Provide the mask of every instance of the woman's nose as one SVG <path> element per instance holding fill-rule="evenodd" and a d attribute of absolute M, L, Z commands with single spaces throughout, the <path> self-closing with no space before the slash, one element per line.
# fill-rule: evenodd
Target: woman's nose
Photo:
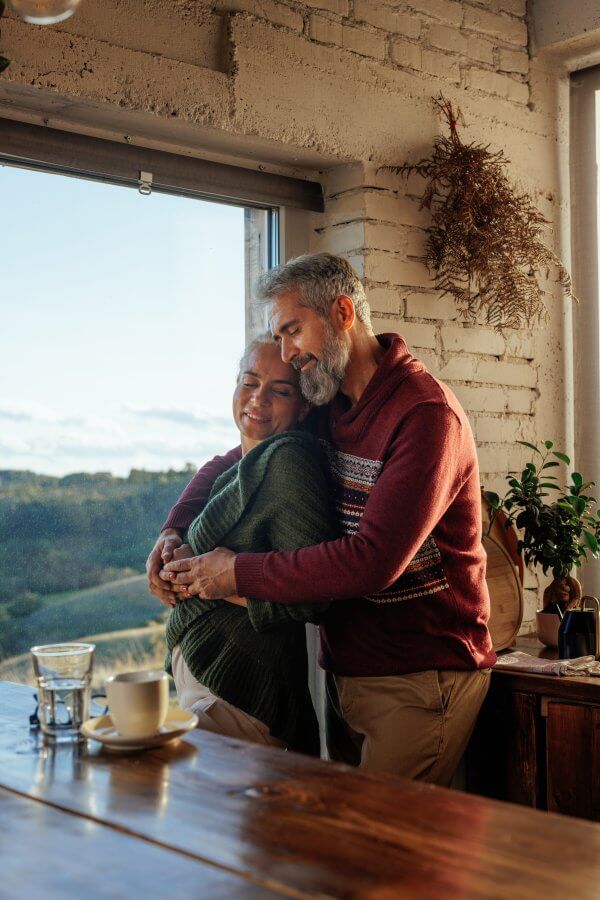
<path fill-rule="evenodd" d="M 251 398 L 254 405 L 258 406 L 262 406 L 266 405 L 268 398 L 268 393 L 265 387 L 262 386 L 255 389 L 252 394 Z"/>

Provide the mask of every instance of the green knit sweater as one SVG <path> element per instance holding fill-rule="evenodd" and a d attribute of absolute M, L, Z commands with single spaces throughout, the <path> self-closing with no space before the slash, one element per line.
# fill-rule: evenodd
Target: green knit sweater
<path fill-rule="evenodd" d="M 170 672 L 171 652 L 177 644 L 192 675 L 212 692 L 266 724 L 273 735 L 294 750 L 319 755 L 318 727 L 308 688 L 308 671 L 304 622 L 317 622 L 328 604 L 287 606 L 248 598 L 248 609 L 222 601 L 206 601 L 196 598 L 178 603 L 171 611 L 166 625 L 167 653 L 166 669 Z M 264 440 L 216 480 L 204 510 L 189 527 L 187 539 L 195 554 L 202 554 L 222 545 L 236 552 L 249 551 L 292 550 L 338 537 L 328 481 L 326 462 L 316 438 L 301 431 L 288 431 Z"/>

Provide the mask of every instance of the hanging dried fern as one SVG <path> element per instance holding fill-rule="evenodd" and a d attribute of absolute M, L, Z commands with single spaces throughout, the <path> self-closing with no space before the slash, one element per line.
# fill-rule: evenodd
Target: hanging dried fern
<path fill-rule="evenodd" d="M 433 101 L 449 127 L 449 136 L 436 137 L 431 156 L 411 165 L 383 168 L 405 176 L 416 173 L 429 180 L 419 206 L 430 210 L 432 218 L 423 260 L 433 274 L 436 288 L 455 299 L 459 310 L 466 320 L 473 321 L 481 314 L 498 330 L 529 325 L 547 316 L 541 279 L 553 273 L 568 297 L 573 298 L 571 278 L 559 259 L 540 239 L 548 221 L 535 207 L 529 195 L 518 193 L 508 180 L 505 169 L 509 163 L 502 151 L 493 152 L 486 146 L 477 143 L 463 144 L 458 133 L 459 110 L 455 113 L 451 103 L 441 96 Z"/>

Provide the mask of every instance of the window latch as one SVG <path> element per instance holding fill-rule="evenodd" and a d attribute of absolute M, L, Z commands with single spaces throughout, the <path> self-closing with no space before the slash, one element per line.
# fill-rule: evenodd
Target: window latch
<path fill-rule="evenodd" d="M 151 172 L 141 171 L 140 170 L 139 175 L 138 189 L 140 194 L 145 195 L 150 195 L 152 191 L 153 174 Z"/>

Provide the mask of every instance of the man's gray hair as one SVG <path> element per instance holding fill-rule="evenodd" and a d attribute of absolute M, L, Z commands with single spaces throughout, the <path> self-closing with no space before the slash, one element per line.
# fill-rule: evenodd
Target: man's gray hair
<path fill-rule="evenodd" d="M 370 310 L 362 283 L 353 268 L 343 257 L 323 252 L 302 255 L 270 270 L 260 277 L 256 286 L 255 296 L 258 304 L 265 305 L 272 299 L 285 292 L 296 289 L 300 305 L 313 309 L 322 317 L 327 317 L 332 303 L 338 297 L 344 295 L 352 299 L 358 319 L 372 332 Z"/>

